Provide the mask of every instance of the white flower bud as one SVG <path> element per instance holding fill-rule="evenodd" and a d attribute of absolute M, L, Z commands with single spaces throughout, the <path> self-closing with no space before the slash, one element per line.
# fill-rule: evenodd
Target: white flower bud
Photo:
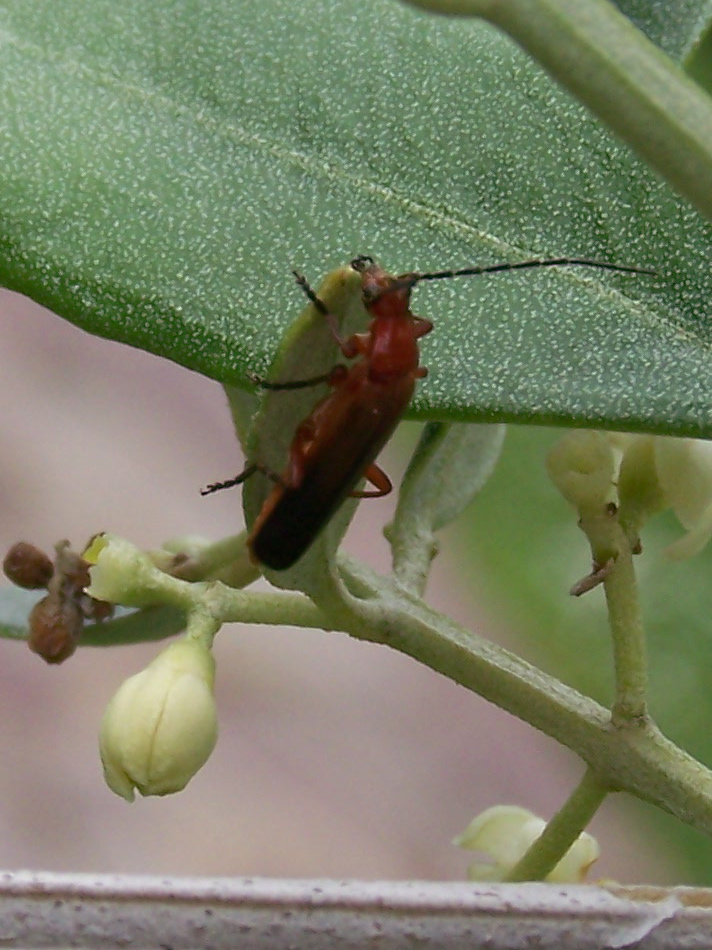
<path fill-rule="evenodd" d="M 702 550 L 712 536 L 712 443 L 706 440 L 660 437 L 655 440 L 655 461 L 659 478 L 668 506 L 672 508 L 679 521 L 689 532 L 667 549 L 666 554 L 676 559 L 690 557 Z"/>
<path fill-rule="evenodd" d="M 582 521 L 593 518 L 612 502 L 618 506 L 621 524 L 625 525 L 630 540 L 635 537 L 651 515 L 670 507 L 688 533 L 666 549 L 668 556 L 678 559 L 690 557 L 700 552 L 712 537 L 712 441 L 662 436 L 651 436 L 583 430 L 572 430 L 561 438 L 552 448 L 547 459 L 547 468 L 550 476 L 562 494 L 579 512 Z"/>
<path fill-rule="evenodd" d="M 636 435 L 627 437 L 624 448 L 618 478 L 618 488 L 621 516 L 626 523 L 638 531 L 651 515 L 667 508 L 665 493 L 660 482 L 656 462 L 656 448 L 662 437 L 652 436 Z M 609 432 L 609 438 L 615 434 Z"/>
<path fill-rule="evenodd" d="M 617 466 L 616 453 L 605 433 L 591 430 L 573 430 L 562 437 L 551 449 L 547 458 L 547 470 L 552 480 L 564 497 L 579 511 L 589 511 L 603 508 L 615 498 L 614 482 Z"/>
<path fill-rule="evenodd" d="M 461 835 L 454 839 L 454 844 L 468 850 L 485 852 L 493 860 L 489 863 L 475 862 L 468 867 L 468 877 L 472 880 L 502 881 L 541 835 L 546 825 L 543 820 L 528 810 L 517 806 L 498 805 L 484 811 L 472 821 Z M 547 877 L 547 881 L 561 883 L 579 883 L 583 881 L 588 870 L 600 854 L 599 846 L 592 836 L 583 831 Z"/>
<path fill-rule="evenodd" d="M 182 790 L 210 756 L 217 738 L 217 718 L 213 692 L 215 662 L 207 646 L 198 639 L 185 638 L 164 649 L 144 670 L 125 681 L 109 703 L 102 720 L 100 731 L 100 752 L 106 782 L 114 792 L 129 801 L 133 801 L 135 788 L 144 796 L 169 794 Z"/>
<path fill-rule="evenodd" d="M 93 565 L 90 570 L 90 585 L 86 590 L 87 594 L 98 600 L 134 607 L 150 606 L 155 600 L 155 591 L 161 589 L 167 577 L 157 568 L 146 554 L 128 541 L 111 534 L 104 534 L 96 537 L 83 554 L 83 558 Z"/>

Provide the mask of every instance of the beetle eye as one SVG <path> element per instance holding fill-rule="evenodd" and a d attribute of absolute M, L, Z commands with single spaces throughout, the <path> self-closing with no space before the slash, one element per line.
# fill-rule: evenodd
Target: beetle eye
<path fill-rule="evenodd" d="M 368 305 L 374 302 L 383 292 L 383 288 L 375 282 L 371 281 L 369 282 L 365 282 L 362 286 L 362 299 L 364 304 Z"/>
<path fill-rule="evenodd" d="M 374 266 L 374 259 L 367 255 L 359 255 L 350 262 L 350 266 L 357 272 L 362 273 L 370 267 Z"/>

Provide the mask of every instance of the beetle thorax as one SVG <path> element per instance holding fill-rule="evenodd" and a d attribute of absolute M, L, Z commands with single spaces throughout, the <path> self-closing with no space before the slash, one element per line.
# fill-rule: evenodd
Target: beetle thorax
<path fill-rule="evenodd" d="M 411 316 L 407 309 L 401 308 L 400 312 L 376 315 L 371 324 L 371 346 L 369 356 L 369 377 L 373 380 L 384 381 L 413 374 L 418 367 L 419 359 L 418 347 L 414 336 Z"/>

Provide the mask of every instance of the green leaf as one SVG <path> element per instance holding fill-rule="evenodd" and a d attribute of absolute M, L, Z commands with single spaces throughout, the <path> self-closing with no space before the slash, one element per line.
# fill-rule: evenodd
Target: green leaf
<path fill-rule="evenodd" d="M 0 637 L 10 639 L 25 640 L 27 636 L 27 618 L 33 606 L 46 594 L 45 590 L 40 591 L 28 590 L 13 586 L 0 587 Z"/>
<path fill-rule="evenodd" d="M 82 634 L 81 646 L 113 646 L 160 641 L 183 631 L 186 625 L 185 614 L 178 609 L 167 607 L 153 607 L 137 610 L 117 608 L 114 617 L 107 621 L 86 625 Z"/>
<path fill-rule="evenodd" d="M 708 30 L 694 50 L 690 57 L 688 57 L 687 67 L 691 75 L 708 93 L 712 92 L 712 31 Z"/>
<path fill-rule="evenodd" d="M 315 284 L 326 271 L 360 253 L 371 253 L 396 272 L 565 254 L 655 267 L 658 279 L 567 270 L 456 281 L 418 290 L 416 306 L 433 314 L 437 327 L 422 349 L 431 374 L 420 387 L 412 412 L 423 418 L 568 422 L 711 435 L 712 368 L 709 361 L 710 229 L 505 38 L 480 22 L 427 17 L 385 0 L 354 5 L 343 0 L 265 1 L 130 0 L 119 7 L 108 0 L 27 0 L 1 4 L 3 65 L 0 83 L 5 119 L 0 137 L 4 185 L 0 199 L 0 279 L 90 331 L 154 351 L 227 383 L 244 386 L 246 370 L 263 372 L 284 329 L 302 304 L 288 272 L 295 265 Z"/>
<path fill-rule="evenodd" d="M 548 74 L 585 105 L 645 161 L 708 218 L 712 218 L 712 104 L 696 84 L 608 0 L 504 0 L 494 4 L 489 0 L 408 0 L 413 5 L 434 13 L 483 18 L 500 28 L 547 70 Z"/>
<path fill-rule="evenodd" d="M 81 645 L 86 646 L 120 645 L 141 642 L 162 640 L 185 629 L 185 615 L 180 611 L 166 607 L 141 610 L 129 610 L 118 607 L 113 618 L 97 623 L 86 624 L 82 634 Z M 27 618 L 34 604 L 46 595 L 46 591 L 32 591 L 13 586 L 0 587 L 0 638 L 22 640 L 27 639 Z"/>
<path fill-rule="evenodd" d="M 384 530 L 393 550 L 394 571 L 396 578 L 410 590 L 421 592 L 432 560 L 438 549 L 435 533 L 458 517 L 482 488 L 494 470 L 504 441 L 505 427 L 494 425 L 448 425 L 432 423 L 425 426 L 400 487 L 398 503 L 393 522 Z"/>
<path fill-rule="evenodd" d="M 238 442 L 244 451 L 248 443 L 252 422 L 259 405 L 259 400 L 256 392 L 248 392 L 235 386 L 225 385 L 225 391 L 229 405 Z"/>
<path fill-rule="evenodd" d="M 659 47 L 676 60 L 684 60 L 695 48 L 707 31 L 712 20 L 712 0 L 616 0 L 616 6 Z"/>

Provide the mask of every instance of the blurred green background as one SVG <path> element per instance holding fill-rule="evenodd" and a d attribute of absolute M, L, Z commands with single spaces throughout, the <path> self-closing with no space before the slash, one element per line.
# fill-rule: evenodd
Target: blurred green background
<path fill-rule="evenodd" d="M 578 599 L 567 595 L 571 585 L 590 570 L 589 544 L 576 525 L 576 516 L 552 486 L 543 467 L 546 452 L 560 434 L 554 430 L 510 426 L 500 467 L 471 508 L 461 543 L 469 558 L 474 552 L 485 602 L 495 605 L 501 621 L 513 630 L 518 651 L 605 705 L 612 702 L 612 665 L 603 592 L 600 588 Z M 669 737 L 707 764 L 712 762 L 712 699 L 712 632 L 710 628 L 710 577 L 712 553 L 709 548 L 695 558 L 680 563 L 666 558 L 662 549 L 685 531 L 669 512 L 652 520 L 643 532 L 643 552 L 636 560 L 649 652 L 651 714 Z M 683 880 L 709 884 L 712 873 L 712 842 L 648 806 L 638 802 L 631 811 L 639 828 L 647 828 L 664 852 L 684 863 Z"/>

